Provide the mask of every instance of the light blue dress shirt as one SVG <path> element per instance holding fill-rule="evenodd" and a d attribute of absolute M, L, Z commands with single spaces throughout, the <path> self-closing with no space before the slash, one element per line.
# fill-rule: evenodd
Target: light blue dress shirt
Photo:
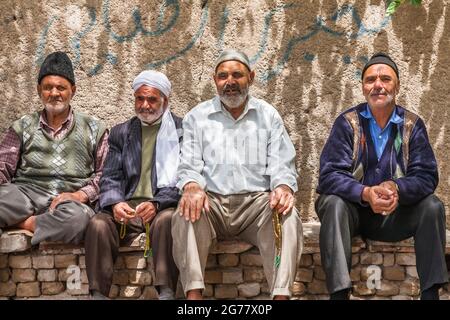
<path fill-rule="evenodd" d="M 377 123 L 371 112 L 369 105 L 367 104 L 366 108 L 361 114 L 364 118 L 369 119 L 369 125 L 371 136 L 376 152 L 379 161 L 386 146 L 388 140 L 393 126 L 402 123 L 403 119 L 398 115 L 395 108 L 387 124 L 383 130 Z"/>

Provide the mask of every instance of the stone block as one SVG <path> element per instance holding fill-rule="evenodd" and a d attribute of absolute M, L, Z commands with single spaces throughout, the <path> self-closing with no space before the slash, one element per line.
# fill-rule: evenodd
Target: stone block
<path fill-rule="evenodd" d="M 418 279 L 407 279 L 400 284 L 399 293 L 400 295 L 413 296 L 418 296 L 420 293 L 420 287 Z"/>
<path fill-rule="evenodd" d="M 39 282 L 29 282 L 25 283 L 20 283 L 17 285 L 16 294 L 17 297 L 36 297 L 40 296 L 41 292 L 40 289 Z"/>
<path fill-rule="evenodd" d="M 244 253 L 240 255 L 240 259 L 241 263 L 242 264 L 246 266 L 263 266 L 263 261 L 261 256 L 258 251 L 258 253 L 252 252 L 247 252 L 249 253 Z"/>
<path fill-rule="evenodd" d="M 416 266 L 407 266 L 406 269 L 406 274 L 411 277 L 414 278 L 418 278 L 418 275 Z"/>
<path fill-rule="evenodd" d="M 328 292 L 325 281 L 314 279 L 312 282 L 307 284 L 307 292 L 313 294 L 328 294 Z"/>
<path fill-rule="evenodd" d="M 399 288 L 398 284 L 397 284 L 394 282 L 390 281 L 382 280 L 380 289 L 377 289 L 376 294 L 379 296 L 384 296 L 382 297 L 389 296 L 393 296 L 398 295 L 400 291 Z"/>
<path fill-rule="evenodd" d="M 61 293 L 65 290 L 64 284 L 61 282 L 42 282 L 41 285 L 42 294 L 45 295 L 55 295 Z"/>
<path fill-rule="evenodd" d="M 8 297 L 15 296 L 16 294 L 16 289 L 17 285 L 13 282 L 11 280 L 3 283 L 0 283 L 0 297 Z"/>
<path fill-rule="evenodd" d="M 296 274 L 295 281 L 300 282 L 312 282 L 314 273 L 313 269 L 302 268 L 298 268 Z"/>
<path fill-rule="evenodd" d="M 66 268 L 72 266 L 76 266 L 78 263 L 78 256 L 76 255 L 68 254 L 64 254 L 62 255 L 55 255 L 54 258 L 55 267 L 59 269 L 62 268 Z"/>
<path fill-rule="evenodd" d="M 31 248 L 31 239 L 30 232 L 23 230 L 19 230 L 15 231 L 6 231 L 1 234 L 0 239 L 0 253 L 22 252 Z"/>
<path fill-rule="evenodd" d="M 120 297 L 127 298 L 136 298 L 140 297 L 141 293 L 141 288 L 138 286 L 122 286 L 120 289 Z"/>
<path fill-rule="evenodd" d="M 8 255 L 6 254 L 0 254 L 0 269 L 8 267 Z"/>
<path fill-rule="evenodd" d="M 39 271 L 38 269 L 37 279 L 38 281 L 45 282 L 53 282 L 57 280 L 58 278 L 58 270 L 54 269 L 40 269 Z"/>
<path fill-rule="evenodd" d="M 238 265 L 239 263 L 239 256 L 236 254 L 219 254 L 218 257 L 218 264 L 223 267 L 234 267 Z"/>
<path fill-rule="evenodd" d="M 220 270 L 214 269 L 216 270 L 206 270 L 205 273 L 205 280 L 204 278 L 205 283 L 212 284 L 219 284 L 223 282 L 222 277 L 222 271 Z"/>
<path fill-rule="evenodd" d="M 9 255 L 9 265 L 11 268 L 18 269 L 28 269 L 32 267 L 31 258 L 30 256 L 26 255 Z"/>
<path fill-rule="evenodd" d="M 324 271 L 322 267 L 320 266 L 315 266 L 314 269 L 314 278 L 320 280 L 326 280 L 326 276 Z"/>
<path fill-rule="evenodd" d="M 11 273 L 9 268 L 2 268 L 4 269 L 0 269 L 0 282 L 0 286 L 4 284 L 1 283 L 7 282 L 10 278 L 10 273 Z"/>
<path fill-rule="evenodd" d="M 114 270 L 123 269 L 125 269 L 125 262 L 123 257 L 122 256 L 118 256 L 114 264 Z"/>
<path fill-rule="evenodd" d="M 118 285 L 115 285 L 113 284 L 110 289 L 109 296 L 109 298 L 113 299 L 118 297 L 119 296 L 119 292 L 120 290 Z"/>
<path fill-rule="evenodd" d="M 383 270 L 383 279 L 389 280 L 393 280 L 402 281 L 404 280 L 406 276 L 405 273 L 405 268 L 400 266 L 395 266 L 391 267 L 384 267 Z"/>
<path fill-rule="evenodd" d="M 125 265 L 127 269 L 145 269 L 147 265 L 147 262 L 143 255 L 129 255 L 124 257 Z"/>
<path fill-rule="evenodd" d="M 395 262 L 395 255 L 392 253 L 384 253 L 383 256 L 383 266 L 388 267 L 394 266 Z"/>
<path fill-rule="evenodd" d="M 316 253 L 314 254 L 313 255 L 313 262 L 315 266 L 319 266 L 323 265 L 321 263 L 321 258 L 320 253 Z"/>
<path fill-rule="evenodd" d="M 86 266 L 86 262 L 85 255 L 80 255 L 79 258 L 79 262 L 78 264 L 80 268 L 84 268 L 85 270 Z"/>
<path fill-rule="evenodd" d="M 360 264 L 365 265 L 381 265 L 383 262 L 383 255 L 380 253 L 363 252 L 360 256 Z"/>
<path fill-rule="evenodd" d="M 216 268 L 218 264 L 217 261 L 217 255 L 213 254 L 209 254 L 207 259 L 206 268 Z"/>
<path fill-rule="evenodd" d="M 27 282 L 31 282 L 36 281 L 36 270 L 32 269 L 13 269 L 12 272 L 12 281 L 18 283 Z"/>
<path fill-rule="evenodd" d="M 350 272 L 350 275 L 351 281 L 356 282 L 361 280 L 361 270 L 362 270 L 361 266 L 358 265 L 358 266 L 352 268 Z"/>
<path fill-rule="evenodd" d="M 306 286 L 301 282 L 294 282 L 292 288 L 292 294 L 296 296 L 297 295 L 302 295 L 306 293 Z"/>
<path fill-rule="evenodd" d="M 210 253 L 214 254 L 229 253 L 234 254 L 238 254 L 246 251 L 252 248 L 254 246 L 246 242 L 238 240 L 227 240 L 225 241 L 220 241 L 218 242 L 211 248 Z"/>
<path fill-rule="evenodd" d="M 366 282 L 358 282 L 357 284 L 353 285 L 353 293 L 354 295 L 363 296 L 370 296 L 375 294 L 376 293 L 376 289 L 372 289 L 367 286 Z"/>
<path fill-rule="evenodd" d="M 124 286 L 128 285 L 129 278 L 129 274 L 128 271 L 124 270 L 120 270 L 122 271 L 114 271 L 113 276 L 113 284 Z"/>
<path fill-rule="evenodd" d="M 236 286 L 234 285 L 216 285 L 215 288 L 215 298 L 218 299 L 233 299 L 238 297 L 238 291 Z"/>
<path fill-rule="evenodd" d="M 152 284 L 152 277 L 149 271 L 141 271 L 135 270 L 137 271 L 130 271 L 129 274 L 129 283 L 133 285 L 138 285 L 147 286 Z"/>
<path fill-rule="evenodd" d="M 238 268 L 227 268 L 229 269 L 224 269 L 222 272 L 222 278 L 223 284 L 238 284 L 243 282 L 243 278 L 242 269 Z"/>
<path fill-rule="evenodd" d="M 260 283 L 255 282 L 253 283 L 247 283 L 239 284 L 237 288 L 238 289 L 239 297 L 250 298 L 254 297 L 260 294 L 261 288 Z"/>
<path fill-rule="evenodd" d="M 214 295 L 214 286 L 210 284 L 205 284 L 205 289 L 203 291 L 203 297 L 207 297 L 207 298 L 215 296 Z"/>
<path fill-rule="evenodd" d="M 265 280 L 266 280 L 264 272 L 262 268 L 250 267 L 252 268 L 245 268 L 244 271 L 244 281 L 247 282 L 262 282 Z"/>
<path fill-rule="evenodd" d="M 398 265 L 415 266 L 416 264 L 416 259 L 415 254 L 411 253 L 397 253 L 396 256 L 396 262 Z"/>
<path fill-rule="evenodd" d="M 312 255 L 309 254 L 309 255 L 302 254 L 299 265 L 299 267 L 308 267 L 312 265 L 313 263 Z"/>
<path fill-rule="evenodd" d="M 54 256 L 52 255 L 36 255 L 32 257 L 32 262 L 34 270 L 35 269 L 51 269 L 55 267 L 54 258 Z"/>

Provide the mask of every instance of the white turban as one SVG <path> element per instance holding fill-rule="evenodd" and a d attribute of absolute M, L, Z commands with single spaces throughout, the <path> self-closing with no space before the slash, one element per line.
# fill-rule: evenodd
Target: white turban
<path fill-rule="evenodd" d="M 145 85 L 155 88 L 159 90 L 167 97 L 169 97 L 171 92 L 171 83 L 167 77 L 167 76 L 160 72 L 152 70 L 147 70 L 140 73 L 134 80 L 132 86 L 133 90 L 136 91 L 142 86 Z"/>

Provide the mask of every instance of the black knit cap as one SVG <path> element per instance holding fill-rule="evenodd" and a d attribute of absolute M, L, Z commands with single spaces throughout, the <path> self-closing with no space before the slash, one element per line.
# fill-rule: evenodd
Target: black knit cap
<path fill-rule="evenodd" d="M 52 75 L 60 76 L 65 78 L 73 85 L 75 85 L 75 78 L 72 63 L 70 59 L 66 53 L 58 51 L 59 52 L 54 52 L 48 55 L 45 59 L 41 66 L 38 78 L 38 84 L 40 84 L 42 80 L 45 76 Z"/>
<path fill-rule="evenodd" d="M 372 65 L 377 64 L 384 64 L 389 66 L 393 69 L 396 74 L 398 79 L 399 79 L 399 72 L 396 64 L 387 54 L 380 52 L 375 54 L 374 54 L 366 64 L 363 69 L 362 72 L 361 79 L 363 79 L 364 74 L 367 69 Z"/>

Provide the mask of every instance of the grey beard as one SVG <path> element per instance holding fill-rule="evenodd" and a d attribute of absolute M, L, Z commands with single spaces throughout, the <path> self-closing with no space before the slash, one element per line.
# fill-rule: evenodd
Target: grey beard
<path fill-rule="evenodd" d="M 248 96 L 248 90 L 242 90 L 241 94 L 240 94 L 236 96 L 228 96 L 224 94 L 220 94 L 219 96 L 222 103 L 226 105 L 228 108 L 233 109 L 237 108 L 243 105 L 245 102 Z"/>

